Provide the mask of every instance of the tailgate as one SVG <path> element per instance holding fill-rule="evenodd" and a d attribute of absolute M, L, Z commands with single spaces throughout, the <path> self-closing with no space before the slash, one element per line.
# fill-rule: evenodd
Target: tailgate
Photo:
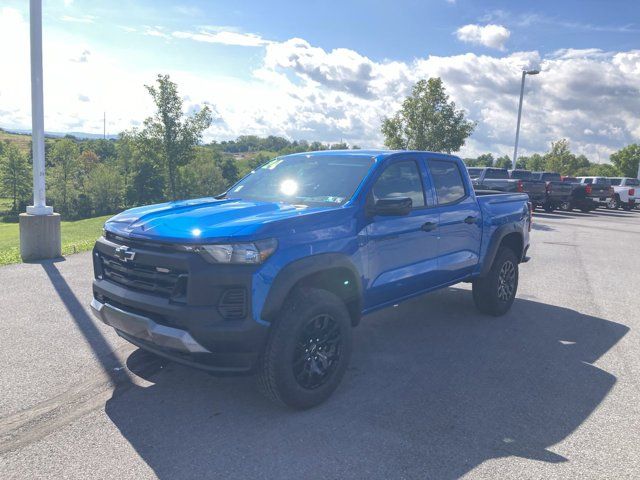
<path fill-rule="evenodd" d="M 522 181 L 524 192 L 526 193 L 538 195 L 543 195 L 546 191 L 546 183 L 541 181 L 533 181 L 528 180 Z"/>

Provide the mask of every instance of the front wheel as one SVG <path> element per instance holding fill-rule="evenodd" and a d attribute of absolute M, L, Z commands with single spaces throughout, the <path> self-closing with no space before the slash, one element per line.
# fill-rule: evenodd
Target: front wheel
<path fill-rule="evenodd" d="M 495 316 L 500 316 L 506 313 L 510 308 L 514 301 L 516 295 L 518 284 L 518 259 L 511 248 L 501 247 L 498 251 L 488 274 L 473 281 L 472 290 L 474 302 L 477 308 L 483 313 Z"/>
<path fill-rule="evenodd" d="M 352 348 L 352 329 L 350 317 L 345 305 L 337 296 L 326 290 L 311 288 L 295 290 L 286 302 L 280 316 L 272 325 L 269 339 L 262 358 L 258 382 L 260 390 L 270 399 L 278 403 L 297 409 L 307 409 L 324 402 L 334 391 L 341 381 L 348 365 Z"/>

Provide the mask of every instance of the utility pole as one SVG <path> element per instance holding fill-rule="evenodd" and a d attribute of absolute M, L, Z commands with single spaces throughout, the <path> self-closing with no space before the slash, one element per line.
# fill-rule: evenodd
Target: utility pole
<path fill-rule="evenodd" d="M 42 35 L 42 0 L 30 0 L 30 51 L 31 75 L 32 129 L 33 175 L 33 205 L 27 206 L 27 212 L 19 215 L 21 257 L 24 261 L 59 257 L 61 253 L 60 224 L 60 215 L 53 213 L 53 208 L 46 205 L 45 186 L 45 155 L 44 132 L 43 91 Z"/>
<path fill-rule="evenodd" d="M 106 112 L 103 112 L 103 139 L 106 139 Z"/>
<path fill-rule="evenodd" d="M 516 133 L 514 151 L 512 162 L 513 162 L 513 168 L 515 168 L 517 156 L 519 137 L 523 99 L 524 92 L 525 80 L 526 75 L 536 75 L 541 72 L 538 70 L 528 70 L 530 71 L 523 70 L 522 73 L 521 87 L 520 94 L 518 111 Z"/>

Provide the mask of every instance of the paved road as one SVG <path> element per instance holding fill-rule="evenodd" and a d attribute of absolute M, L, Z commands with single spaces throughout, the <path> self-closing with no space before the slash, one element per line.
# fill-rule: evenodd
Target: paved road
<path fill-rule="evenodd" d="M 519 295 L 510 314 L 497 320 L 476 314 L 466 285 L 416 299 L 368 317 L 355 332 L 355 354 L 343 384 L 328 403 L 308 412 L 291 412 L 269 404 L 255 391 L 252 378 L 217 378 L 173 364 L 164 364 L 132 347 L 90 316 L 90 255 L 80 254 L 59 262 L 3 267 L 0 275 L 0 478 L 157 478 L 168 479 L 195 478 L 421 478 L 640 478 L 640 212 L 604 212 L 589 214 L 536 214 L 531 263 L 522 266 Z"/>

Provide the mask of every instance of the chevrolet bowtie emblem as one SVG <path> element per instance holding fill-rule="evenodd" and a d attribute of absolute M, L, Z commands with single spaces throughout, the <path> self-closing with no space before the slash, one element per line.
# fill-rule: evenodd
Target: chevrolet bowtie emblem
<path fill-rule="evenodd" d="M 115 249 L 115 256 L 121 260 L 125 262 L 134 260 L 136 253 L 135 251 L 126 246 L 120 246 Z"/>

